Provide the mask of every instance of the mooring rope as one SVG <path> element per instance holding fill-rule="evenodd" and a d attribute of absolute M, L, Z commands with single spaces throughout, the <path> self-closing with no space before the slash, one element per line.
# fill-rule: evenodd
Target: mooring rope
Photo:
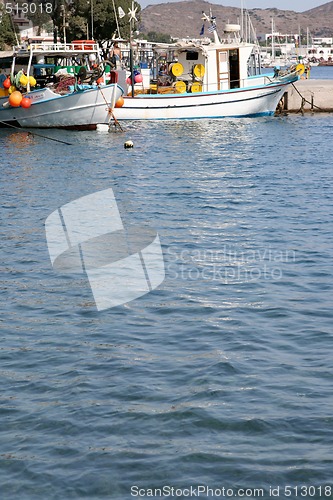
<path fill-rule="evenodd" d="M 119 127 L 121 131 L 125 131 L 124 130 L 114 115 L 113 110 L 113 109 L 108 103 L 103 93 L 101 88 L 99 86 L 99 89 L 106 104 L 108 108 L 108 112 L 111 116 L 109 121 L 109 125 L 110 127 L 110 122 L 111 118 L 113 118 L 115 127 Z"/>
<path fill-rule="evenodd" d="M 29 133 L 30 134 L 46 139 L 60 143 L 68 145 L 73 145 L 73 144 L 68 142 L 50 137 L 43 135 L 25 128 L 19 127 L 16 126 L 9 123 L 4 122 L 0 120 L 0 123 L 6 126 L 6 127 L 10 127 L 20 131 L 23 132 L 25 131 Z"/>
<path fill-rule="evenodd" d="M 296 91 L 302 99 L 301 107 L 300 108 L 297 112 L 298 114 L 301 110 L 303 113 L 304 104 L 306 103 L 310 104 L 311 108 L 311 109 L 316 108 L 321 111 L 325 112 L 326 111 L 322 108 L 318 106 L 314 105 L 314 103 L 307 100 L 300 92 L 297 88 L 293 82 L 292 85 Z"/>

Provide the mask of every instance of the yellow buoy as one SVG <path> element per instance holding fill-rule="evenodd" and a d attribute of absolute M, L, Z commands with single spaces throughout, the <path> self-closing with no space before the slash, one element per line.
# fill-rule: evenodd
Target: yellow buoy
<path fill-rule="evenodd" d="M 30 76 L 29 79 L 30 86 L 34 87 L 35 85 L 36 87 L 36 83 L 37 83 L 35 78 L 32 76 Z"/>
<path fill-rule="evenodd" d="M 23 86 L 26 87 L 29 80 L 29 78 L 25 75 L 23 74 L 20 78 L 20 79 L 19 83 Z"/>
<path fill-rule="evenodd" d="M 296 73 L 297 71 L 300 77 L 305 71 L 305 67 L 304 64 L 300 63 L 298 65 L 297 63 L 296 69 Z"/>
<path fill-rule="evenodd" d="M 203 77 L 205 73 L 205 68 L 202 64 L 198 64 L 194 66 L 193 71 L 194 75 L 198 78 L 203 78 Z"/>
<path fill-rule="evenodd" d="M 183 65 L 181 63 L 177 62 L 178 63 L 173 63 L 171 66 L 171 73 L 176 77 L 178 77 L 182 75 L 184 71 Z"/>
<path fill-rule="evenodd" d="M 11 95 L 14 91 L 15 93 L 16 89 L 15 85 L 11 85 L 8 90 L 9 95 Z"/>
<path fill-rule="evenodd" d="M 186 91 L 186 83 L 183 81 L 180 80 L 175 82 L 174 86 L 177 92 L 181 93 L 185 93 Z"/>
<path fill-rule="evenodd" d="M 194 93 L 200 92 L 202 91 L 202 87 L 201 83 L 197 82 L 194 82 L 191 87 L 191 92 Z"/>

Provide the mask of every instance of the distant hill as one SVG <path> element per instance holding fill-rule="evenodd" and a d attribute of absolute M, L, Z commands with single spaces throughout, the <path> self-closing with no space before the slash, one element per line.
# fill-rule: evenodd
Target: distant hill
<path fill-rule="evenodd" d="M 189 0 L 185 1 L 165 3 L 153 5 L 149 5 L 141 11 L 141 20 L 140 33 L 147 33 L 151 31 L 169 34 L 174 37 L 198 37 L 202 23 L 201 17 L 203 11 L 208 15 L 210 7 L 217 20 L 217 24 L 221 31 L 226 22 L 236 23 L 240 16 L 240 8 L 212 4 L 203 0 Z M 289 10 L 280 10 L 276 8 L 260 9 L 252 9 L 248 11 L 257 34 L 263 34 L 271 32 L 271 18 L 274 18 L 275 30 L 284 33 L 299 33 L 300 28 L 302 33 L 306 33 L 307 27 L 312 36 L 333 36 L 333 1 L 310 10 L 300 13 Z"/>

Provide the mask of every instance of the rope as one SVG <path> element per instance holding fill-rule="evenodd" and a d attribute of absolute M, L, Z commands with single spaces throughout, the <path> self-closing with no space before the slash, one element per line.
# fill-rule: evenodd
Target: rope
<path fill-rule="evenodd" d="M 114 115 L 112 107 L 109 105 L 100 87 L 99 88 L 99 89 L 106 104 L 108 108 L 108 113 L 111 115 L 109 121 L 109 127 L 110 125 L 110 121 L 112 117 L 114 121 L 114 123 L 115 129 L 117 126 L 119 127 L 121 131 L 125 131 L 124 130 Z"/>
<path fill-rule="evenodd" d="M 292 85 L 296 91 L 302 99 L 301 107 L 300 108 L 297 112 L 298 113 L 303 110 L 304 104 L 306 103 L 310 104 L 312 108 L 316 108 L 319 110 L 324 112 L 325 111 L 324 109 L 319 107 L 319 106 L 314 105 L 313 102 L 308 101 L 299 91 L 296 86 L 295 86 L 293 82 Z"/>
<path fill-rule="evenodd" d="M 65 76 L 61 77 L 59 82 L 56 86 L 54 91 L 57 93 L 61 94 L 65 93 L 66 95 L 69 91 L 69 86 L 74 86 L 76 82 L 76 81 L 75 77 L 69 76 Z"/>
<path fill-rule="evenodd" d="M 30 134 L 46 139 L 60 143 L 68 145 L 73 145 L 73 144 L 68 142 L 53 138 L 34 132 L 31 131 L 24 128 L 18 127 L 9 123 L 4 122 L 0 120 L 0 123 L 4 125 L 18 130 L 22 132 L 22 131 L 26 131 Z"/>

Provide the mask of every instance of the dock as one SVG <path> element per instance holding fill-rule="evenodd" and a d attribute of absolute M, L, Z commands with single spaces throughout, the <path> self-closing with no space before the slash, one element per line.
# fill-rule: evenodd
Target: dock
<path fill-rule="evenodd" d="M 278 107 L 277 112 L 303 113 L 308 112 L 333 112 L 333 80 L 318 80 L 309 78 L 309 79 L 299 80 L 289 87 L 287 92 L 284 95 Z"/>

